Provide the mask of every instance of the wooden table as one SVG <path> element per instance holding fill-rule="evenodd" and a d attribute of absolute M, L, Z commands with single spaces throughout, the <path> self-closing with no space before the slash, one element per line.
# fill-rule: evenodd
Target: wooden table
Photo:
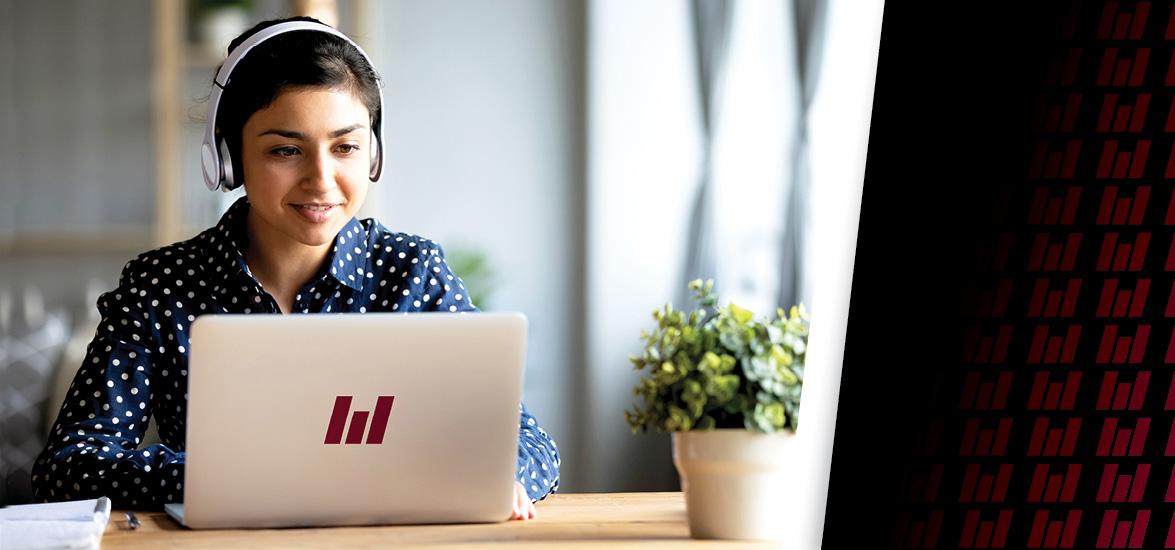
<path fill-rule="evenodd" d="M 593 548 L 604 547 L 676 548 L 684 545 L 728 548 L 745 547 L 772 547 L 771 544 L 735 541 L 706 541 L 689 539 L 683 495 L 678 492 L 654 493 L 555 494 L 537 504 L 537 517 L 533 520 L 487 524 L 414 526 L 349 527 L 194 531 L 183 528 L 163 512 L 136 512 L 142 527 L 131 531 L 121 510 L 113 512 L 102 542 L 102 549 L 213 548 L 375 548 L 409 545 L 423 545 L 449 548 L 490 545 Z"/>

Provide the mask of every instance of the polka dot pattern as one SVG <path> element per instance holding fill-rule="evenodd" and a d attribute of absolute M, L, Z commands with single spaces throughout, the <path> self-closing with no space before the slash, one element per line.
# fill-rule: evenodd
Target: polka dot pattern
<path fill-rule="evenodd" d="M 516 478 L 525 487 L 532 502 L 544 499 L 548 495 L 558 491 L 560 458 L 555 441 L 539 425 L 536 419 L 530 414 L 524 404 L 520 404 L 520 440 L 516 474 Z"/>
<path fill-rule="evenodd" d="M 228 209 L 218 224 L 194 238 L 142 254 L 125 265 L 117 288 L 100 296 L 97 305 L 102 319 L 50 432 L 47 445 L 34 463 L 31 479 L 35 498 L 41 502 L 111 497 L 115 508 L 160 509 L 168 502 L 182 502 L 185 452 L 189 331 L 192 321 L 206 313 L 279 314 L 276 301 L 251 274 L 242 253 L 249 246 L 245 226 L 250 205 L 243 196 Z M 477 312 L 462 282 L 448 267 L 440 244 L 413 234 L 391 232 L 374 219 L 352 219 L 343 227 L 326 262 L 295 296 L 293 313 L 343 313 L 443 311 Z M 554 441 L 520 403 L 519 451 L 515 478 L 525 486 L 532 500 L 539 500 L 558 489 L 559 455 Z M 155 420 L 162 443 L 139 447 L 150 421 Z"/>

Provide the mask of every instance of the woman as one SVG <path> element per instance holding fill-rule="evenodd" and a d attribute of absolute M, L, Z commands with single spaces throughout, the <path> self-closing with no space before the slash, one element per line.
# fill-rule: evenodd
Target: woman
<path fill-rule="evenodd" d="M 459 278 L 447 266 L 441 245 L 419 236 L 392 232 L 373 219 L 355 220 L 370 183 L 378 180 L 383 161 L 378 140 L 382 102 L 378 78 L 362 50 L 332 29 L 308 17 L 263 22 L 241 35 L 229 47 L 229 59 L 218 75 L 210 113 L 211 146 L 204 150 L 205 176 L 211 187 L 244 185 L 246 195 L 227 210 L 218 224 L 192 239 L 142 254 L 124 267 L 118 287 L 98 300 L 102 321 L 31 474 L 35 496 L 42 501 L 112 497 L 116 507 L 144 509 L 182 501 L 185 436 L 188 330 L 194 318 L 207 313 L 268 313 L 477 311 Z M 535 502 L 558 488 L 559 458 L 556 445 L 522 405 L 513 519 L 532 519 Z M 136 449 L 153 415 L 163 443 Z M 297 25 L 270 26 L 304 20 L 310 28 L 267 35 Z"/>

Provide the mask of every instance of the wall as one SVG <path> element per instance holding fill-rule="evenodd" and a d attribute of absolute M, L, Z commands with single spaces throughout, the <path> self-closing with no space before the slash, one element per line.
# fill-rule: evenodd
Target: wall
<path fill-rule="evenodd" d="M 523 400 L 558 443 L 566 463 L 562 473 L 564 490 L 584 490 L 580 473 L 575 411 L 579 389 L 577 374 L 583 370 L 583 270 L 582 203 L 583 3 L 579 1 L 512 0 L 488 2 L 450 0 L 427 2 L 401 0 L 377 3 L 371 53 L 386 82 L 385 149 L 388 155 L 387 175 L 374 191 L 370 210 L 392 229 L 425 235 L 450 248 L 461 246 L 482 249 L 493 264 L 499 284 L 493 293 L 492 309 L 521 311 L 529 317 L 529 353 Z"/>
<path fill-rule="evenodd" d="M 638 377 L 626 357 L 640 350 L 639 332 L 652 325 L 651 311 L 674 298 L 681 283 L 687 219 L 698 180 L 700 140 L 689 4 L 677 1 L 629 2 L 622 0 L 599 0 L 590 3 L 588 164 L 587 231 L 591 238 L 588 244 L 587 327 L 588 370 L 586 388 L 590 421 L 583 426 L 587 448 L 609 451 L 579 455 L 590 487 L 602 490 L 667 490 L 676 484 L 667 437 L 662 434 L 632 436 L 622 414 L 633 402 L 631 390 Z"/>

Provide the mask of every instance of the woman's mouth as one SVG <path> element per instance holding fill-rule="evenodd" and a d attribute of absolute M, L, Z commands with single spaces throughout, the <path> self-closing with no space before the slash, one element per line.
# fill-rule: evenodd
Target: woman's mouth
<path fill-rule="evenodd" d="M 289 205 L 303 217 L 303 218 L 312 223 L 322 223 L 328 220 L 333 214 L 339 205 L 335 204 L 317 203 L 292 203 Z"/>

